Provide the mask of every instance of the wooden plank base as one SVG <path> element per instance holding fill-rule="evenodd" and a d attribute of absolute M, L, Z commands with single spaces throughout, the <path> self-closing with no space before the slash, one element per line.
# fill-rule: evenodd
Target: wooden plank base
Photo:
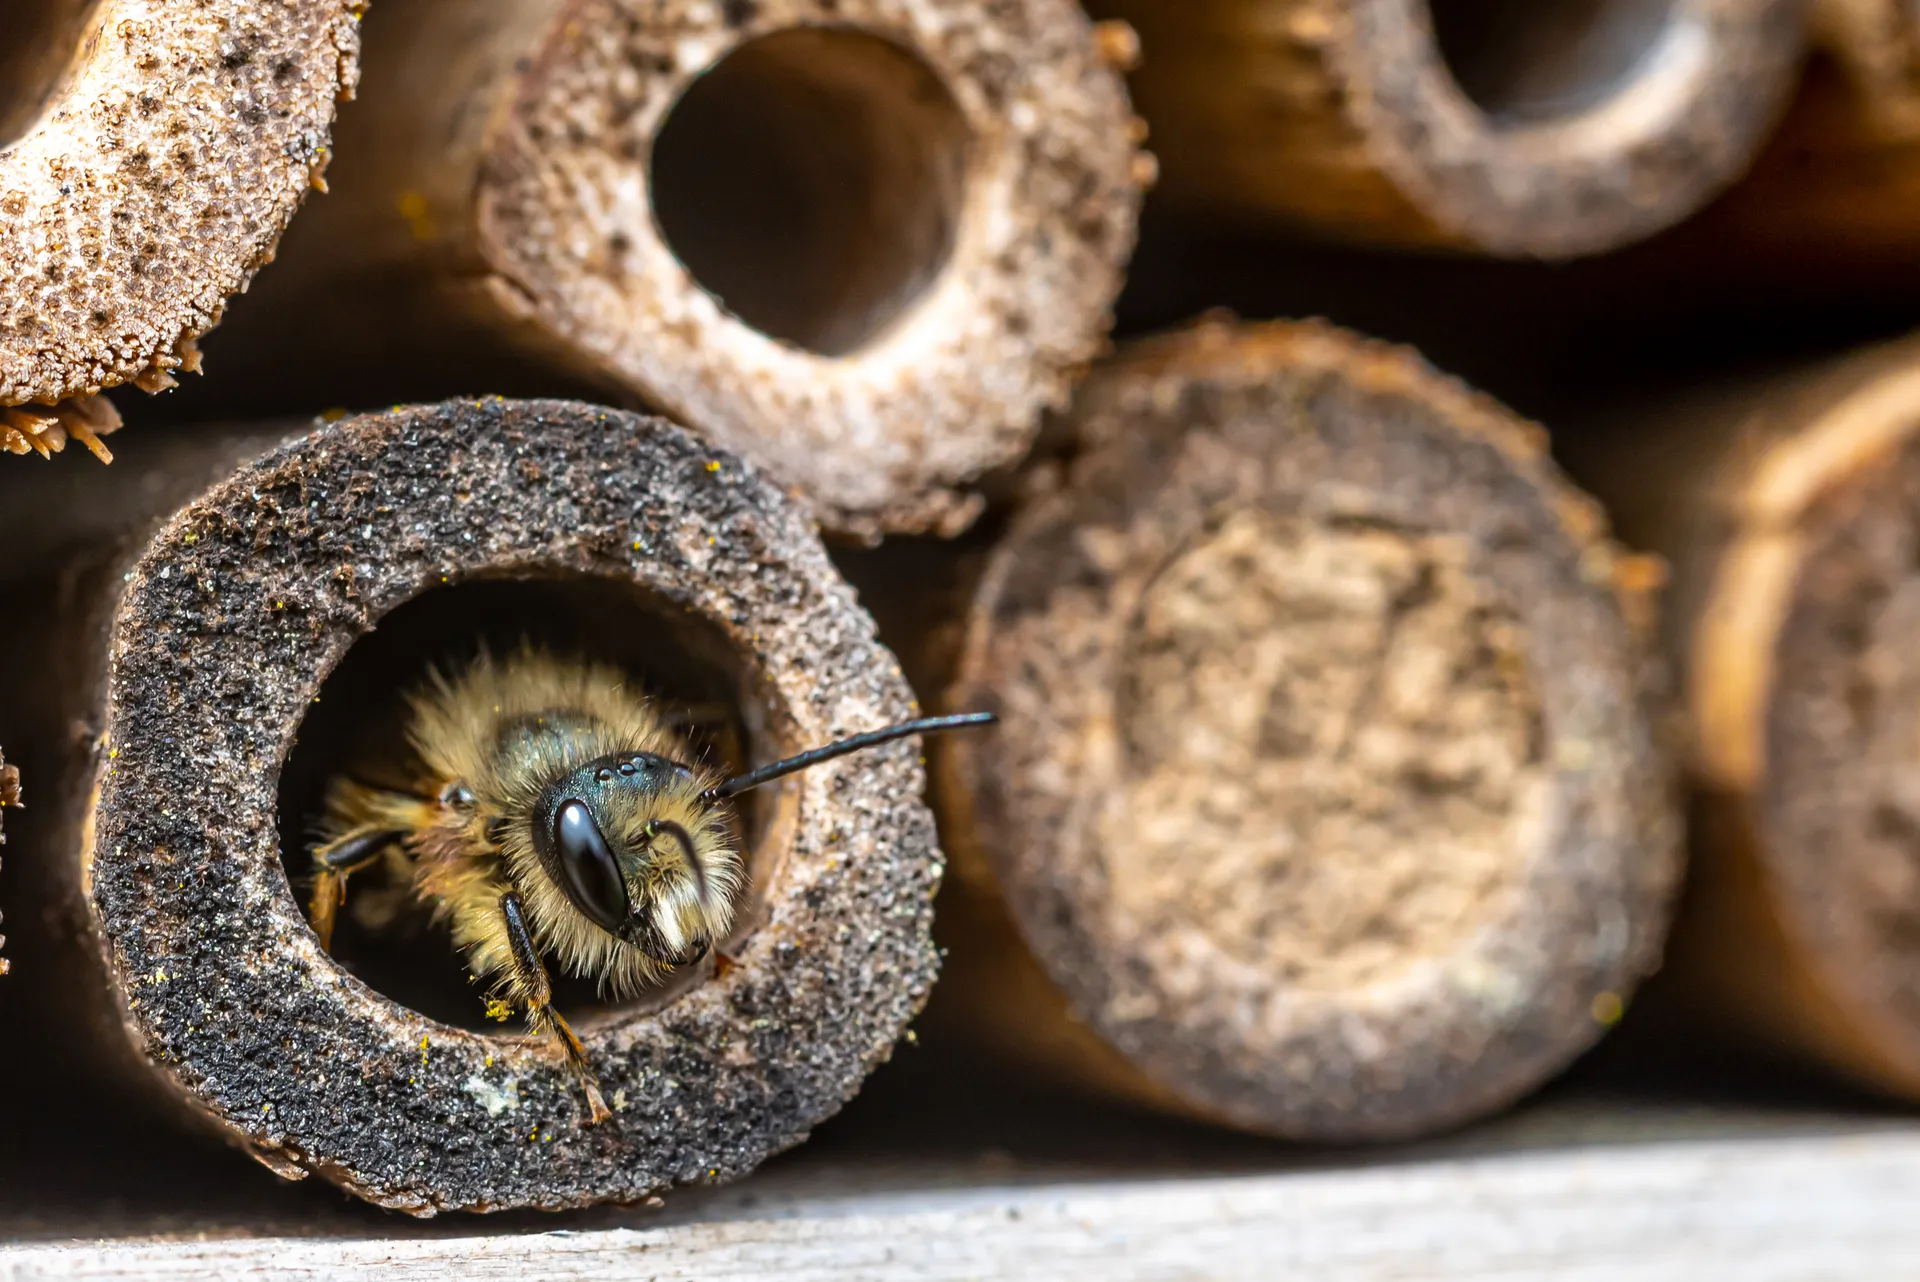
<path fill-rule="evenodd" d="M 269 1237 L 235 1223 L 151 1240 L 64 1240 L 0 1247 L 0 1279 L 155 1279 L 295 1273 L 312 1279 L 563 1278 L 697 1277 L 722 1282 L 870 1279 L 1305 1279 L 1375 1282 L 1391 1279 L 1735 1279 L 1774 1282 L 1821 1277 L 1899 1277 L 1920 1271 L 1920 1225 L 1908 1211 L 1920 1193 L 1920 1123 L 1858 1113 L 1768 1113 L 1560 1101 L 1440 1144 L 1326 1156 L 1266 1145 L 1267 1163 L 1244 1164 L 1253 1149 L 1213 1152 L 1208 1166 L 1184 1174 L 1150 1161 L 1139 1176 L 1070 1163 L 1032 1169 L 994 1152 L 921 1161 L 802 1153 L 733 1188 L 677 1196 L 673 1206 L 562 1220 L 521 1216 L 514 1221 L 443 1218 L 429 1236 L 393 1237 L 423 1227 L 395 1216 L 367 1216 L 357 1226 L 275 1224 Z"/>

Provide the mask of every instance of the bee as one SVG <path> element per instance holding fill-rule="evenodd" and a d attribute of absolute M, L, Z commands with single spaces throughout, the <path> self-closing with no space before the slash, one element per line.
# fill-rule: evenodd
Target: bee
<path fill-rule="evenodd" d="M 730 777 L 696 762 L 683 735 L 615 669 L 526 648 L 502 662 L 483 653 L 454 678 L 437 670 L 408 699 L 407 740 L 415 759 L 411 784 L 400 790 L 337 776 L 330 784 L 320 839 L 311 849 L 314 874 L 308 920 L 326 948 L 351 874 L 381 859 L 404 871 L 409 893 L 447 924 L 473 978 L 489 984 L 488 1015 L 505 1020 L 516 1010 L 559 1050 L 580 1083 L 594 1124 L 611 1116 L 579 1039 L 553 1004 L 546 957 L 568 974 L 598 980 L 604 992 L 628 997 L 703 959 L 727 933 L 747 877 L 732 800 L 753 788 L 845 754 L 916 734 L 989 723 L 993 714 L 922 718 L 855 736 Z"/>

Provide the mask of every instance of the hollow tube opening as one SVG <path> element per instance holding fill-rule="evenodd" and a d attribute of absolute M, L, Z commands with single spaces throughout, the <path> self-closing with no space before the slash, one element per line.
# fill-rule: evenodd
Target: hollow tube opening
<path fill-rule="evenodd" d="M 0 0 L 0 30 L 7 34 L 0 46 L 0 150 L 13 144 L 31 129 L 87 49 L 86 33 L 96 13 L 97 0 Z"/>
<path fill-rule="evenodd" d="M 324 815 L 329 784 L 342 775 L 365 783 L 401 785 L 413 776 L 414 757 L 406 742 L 407 698 L 437 670 L 454 676 L 484 648 L 502 659 L 528 641 L 556 655 L 607 664 L 624 672 L 679 722 L 696 758 L 732 772 L 789 750 L 756 730 L 764 719 L 753 703 L 748 665 L 716 627 L 621 580 L 570 578 L 480 580 L 433 589 L 393 610 L 348 650 L 303 718 L 278 786 L 281 861 L 304 912 L 313 882 L 311 848 Z M 485 990 L 471 980 L 447 926 L 379 864 L 351 875 L 349 899 L 336 918 L 331 955 L 375 990 L 406 1007 L 453 1026 L 520 1036 L 519 1020 L 502 1025 L 486 1018 Z M 778 792 L 739 798 L 736 811 L 751 881 L 736 912 L 732 945 L 750 931 L 761 884 L 775 872 L 785 816 Z M 601 995 L 593 979 L 568 976 L 547 957 L 557 1007 L 584 1031 L 620 1013 L 662 1005 L 713 973 L 711 960 L 685 969 L 674 980 L 617 1006 Z"/>
<path fill-rule="evenodd" d="M 1427 0 L 1433 31 L 1445 66 L 1462 92 L 1489 116 L 1502 122 L 1529 123 L 1578 114 L 1606 100 L 1630 79 L 1661 41 L 1672 23 L 1674 0 Z"/>
<path fill-rule="evenodd" d="M 690 85 L 669 113 L 652 147 L 650 183 L 654 217 L 667 243 L 699 284 L 749 327 L 822 356 L 844 356 L 865 345 L 906 312 L 939 275 L 951 255 L 963 204 L 970 134 L 961 110 L 935 71 L 915 54 L 877 36 L 844 28 L 794 28 L 743 43 Z"/>

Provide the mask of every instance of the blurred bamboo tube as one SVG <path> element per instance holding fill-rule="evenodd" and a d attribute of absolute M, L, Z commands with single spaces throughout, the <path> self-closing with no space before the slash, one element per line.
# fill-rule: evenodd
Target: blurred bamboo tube
<path fill-rule="evenodd" d="M 1131 86 L 1154 134 L 1166 203 L 1203 215 L 1281 219 L 1325 235 L 1380 245 L 1454 248 L 1508 257 L 1562 258 L 1614 249 L 1682 220 L 1743 172 L 1787 98 L 1800 53 L 1802 0 L 1104 0 L 1093 8 L 1129 21 L 1140 33 L 1145 58 Z"/>
<path fill-rule="evenodd" d="M 281 231 L 326 167 L 335 102 L 355 85 L 360 0 L 294 4 L 212 0 L 184 7 L 139 0 L 25 0 L 8 6 L 8 40 L 0 55 L 0 407 L 49 406 L 131 381 L 152 392 L 173 384 L 172 370 L 197 370 L 196 339 L 219 321 L 227 303 L 272 256 Z M 0 447 L 46 451 L 73 435 L 93 446 L 105 410 L 13 410 L 0 416 Z"/>
<path fill-rule="evenodd" d="M 144 514 L 124 502 L 120 529 L 87 528 L 53 574 L 7 596 L 32 608 L 0 619 L 0 656 L 36 679 L 0 691 L 0 713 L 37 782 L 8 871 L 31 904 L 4 997 L 27 1005 L 49 1052 L 83 1057 L 25 1091 L 18 1079 L 46 1066 L 0 1062 L 6 1089 L 99 1117 L 148 1086 L 167 1116 L 195 1116 L 284 1177 L 318 1175 L 378 1204 L 418 1214 L 637 1201 L 681 1183 L 725 1180 L 795 1142 L 848 1099 L 920 1009 L 935 970 L 930 904 L 941 862 L 913 745 L 874 750 L 760 791 L 743 810 L 753 887 L 722 967 L 706 962 L 648 1000 L 579 1006 L 572 1012 L 615 1115 L 590 1128 L 567 1068 L 517 1029 L 489 1025 L 445 935 L 388 958 L 322 951 L 290 882 L 328 777 L 365 762 L 363 734 L 434 659 L 525 638 L 580 646 L 650 680 L 678 671 L 663 694 L 731 705 L 761 761 L 911 715 L 906 682 L 826 557 L 810 515 L 754 466 L 661 420 L 574 403 L 486 399 L 369 414 L 321 428 L 227 474 L 197 499 L 177 493 L 207 465 L 196 452 L 135 474 L 171 482 Z M 438 968 L 452 991 L 443 1008 L 396 995 Z"/>
<path fill-rule="evenodd" d="M 1678 822 L 1645 653 L 1654 567 L 1614 551 L 1597 508 L 1559 478 L 1539 430 L 1398 350 L 1323 325 L 1206 326 L 1127 349 L 1086 384 L 1071 419 L 1086 448 L 1061 486 L 1024 509 L 989 558 L 972 606 L 951 704 L 999 711 L 998 737 L 936 746 L 938 794 L 955 873 L 940 912 L 950 954 L 934 1012 L 1003 1054 L 1206 1118 L 1293 1139 L 1388 1138 L 1427 1132 L 1486 1114 L 1532 1089 L 1600 1036 L 1656 961 L 1678 865 Z M 1011 918 L 1039 968 L 993 923 Z"/>
<path fill-rule="evenodd" d="M 1623 536 L 1668 553 L 1677 569 L 1668 631 L 1692 726 L 1690 769 L 1701 794 L 1685 912 L 1674 936 L 1668 970 L 1686 1005 L 1890 1091 L 1920 1098 L 1920 998 L 1914 929 L 1920 903 L 1920 669 L 1913 659 L 1920 641 L 1920 527 L 1920 338 L 1910 338 L 1807 369 L 1716 389 L 1630 415 L 1637 429 L 1568 442 L 1592 457 L 1579 474 L 1610 500 Z"/>
<path fill-rule="evenodd" d="M 865 536 L 888 530 L 957 531 L 981 506 L 966 483 L 1022 454 L 1045 409 L 1063 404 L 1072 380 L 1102 348 L 1133 236 L 1140 185 L 1151 173 L 1113 61 L 1129 51 L 1124 35 L 1095 29 L 1072 1 L 672 0 L 390 1 L 375 11 L 361 107 L 344 115 L 331 195 L 286 253 L 275 304 L 296 345 L 332 370 L 410 335 L 410 350 L 475 330 L 657 407 L 767 464 L 814 500 L 829 526 Z"/>

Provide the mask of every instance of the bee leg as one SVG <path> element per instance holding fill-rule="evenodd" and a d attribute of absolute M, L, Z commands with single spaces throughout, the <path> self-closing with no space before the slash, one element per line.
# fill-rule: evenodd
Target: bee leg
<path fill-rule="evenodd" d="M 344 903 L 347 875 L 371 863 L 390 845 L 404 836 L 404 831 L 378 826 L 363 826 L 314 849 L 313 856 L 316 873 L 309 908 L 310 924 L 320 939 L 323 948 L 330 948 L 337 907 Z"/>
<path fill-rule="evenodd" d="M 511 986 L 526 1002 L 529 1022 L 555 1040 L 578 1077 L 589 1106 L 592 1124 L 604 1122 L 611 1116 L 581 1043 L 567 1022 L 551 1005 L 550 981 L 534 947 L 518 894 L 510 891 L 499 900 L 512 956 Z"/>

